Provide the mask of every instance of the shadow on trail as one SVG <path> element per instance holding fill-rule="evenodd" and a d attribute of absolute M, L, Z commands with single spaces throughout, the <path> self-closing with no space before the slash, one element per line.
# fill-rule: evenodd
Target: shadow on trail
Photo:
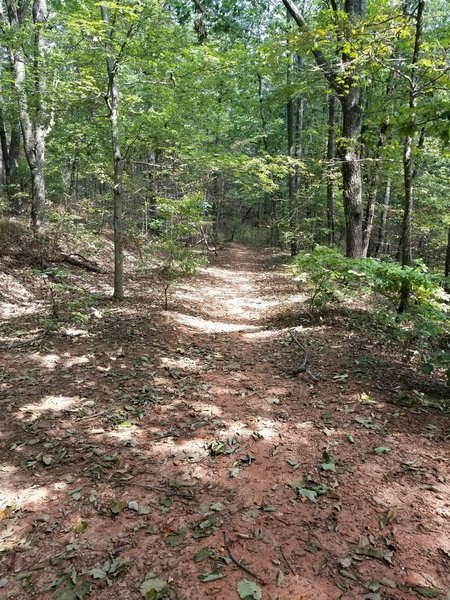
<path fill-rule="evenodd" d="M 363 597 L 367 582 L 387 580 L 409 589 L 382 587 L 383 598 L 408 599 L 414 585 L 447 591 L 450 586 L 448 565 L 449 469 L 445 438 L 450 428 L 450 417 L 422 404 L 408 407 L 392 405 L 399 375 L 381 346 L 334 321 L 297 323 L 297 334 L 308 349 L 313 368 L 322 376 L 317 383 L 303 375 L 293 378 L 287 373 L 303 357 L 289 342 L 287 330 L 277 327 L 277 307 L 298 306 L 300 290 L 273 266 L 272 255 L 233 244 L 196 278 L 179 286 L 173 300 L 173 311 L 162 312 L 134 297 L 88 326 L 85 339 L 54 334 L 30 349 L 11 349 L 4 359 L 2 382 L 2 424 L 0 534 L 1 583 L 9 598 L 51 598 L 49 584 L 61 575 L 60 588 L 90 583 L 95 600 L 140 598 L 139 586 L 147 571 L 171 579 L 180 599 L 235 598 L 238 579 L 253 578 L 238 566 L 225 562 L 224 531 L 233 553 L 258 579 L 265 597 L 325 600 Z M 123 572 L 97 579 L 90 572 L 114 558 L 124 560 Z M 308 488 L 307 475 L 327 491 L 315 497 L 296 490 Z M 225 577 L 208 583 L 201 583 L 198 574 L 219 570 Z M 199 563 L 194 560 L 197 551 L 208 546 L 210 557 Z M 67 568 L 77 571 L 77 583 L 63 573 Z"/>

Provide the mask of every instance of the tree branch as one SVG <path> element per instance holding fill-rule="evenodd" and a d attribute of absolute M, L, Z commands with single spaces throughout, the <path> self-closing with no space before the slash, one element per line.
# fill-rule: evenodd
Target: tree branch
<path fill-rule="evenodd" d="M 329 84 L 338 94 L 341 92 L 341 88 L 337 80 L 336 72 L 321 50 L 314 47 L 314 40 L 303 15 L 296 5 L 292 0 L 282 0 L 285 7 L 299 28 L 301 30 L 308 34 L 313 44 L 312 51 L 317 64 L 322 71 Z"/>

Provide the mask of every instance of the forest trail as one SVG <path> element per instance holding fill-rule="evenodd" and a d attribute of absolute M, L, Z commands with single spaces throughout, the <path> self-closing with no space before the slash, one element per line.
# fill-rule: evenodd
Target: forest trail
<path fill-rule="evenodd" d="M 162 311 L 145 278 L 135 275 L 130 299 L 118 306 L 100 299 L 95 307 L 98 317 L 85 327 L 47 334 L 4 352 L 2 379 L 0 530 L 0 598 L 87 598 L 88 587 L 94 600 L 141 598 L 140 586 L 149 572 L 166 581 L 173 592 L 163 598 L 238 600 L 237 584 L 245 578 L 260 587 L 263 600 L 405 599 L 425 597 L 450 598 L 450 524 L 449 413 L 435 403 L 394 403 L 405 369 L 365 333 L 354 334 L 338 319 L 319 319 L 305 311 L 302 292 L 283 270 L 281 256 L 233 243 L 211 259 L 211 265 L 177 287 L 168 311 Z M 289 331 L 295 331 L 308 353 L 317 382 L 306 374 L 289 375 L 304 355 L 290 340 Z M 83 273 L 83 285 L 100 290 L 107 280 Z M 31 334 L 38 316 L 24 315 Z M 2 330 L 3 339 L 18 325 L 11 321 Z"/>

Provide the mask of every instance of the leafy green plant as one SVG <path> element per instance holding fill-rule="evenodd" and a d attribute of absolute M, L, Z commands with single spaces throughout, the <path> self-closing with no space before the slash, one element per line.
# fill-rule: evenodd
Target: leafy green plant
<path fill-rule="evenodd" d="M 336 249 L 318 247 L 312 252 L 299 255 L 292 262 L 291 271 L 297 277 L 306 281 L 310 291 L 309 303 L 312 309 L 319 309 L 331 303 L 343 302 L 351 298 L 365 298 L 367 304 L 377 309 L 376 318 L 378 324 L 391 326 L 391 332 L 407 343 L 420 342 L 425 371 L 430 372 L 435 368 L 448 369 L 448 359 L 449 353 L 440 347 L 450 333 L 449 301 L 450 295 L 445 292 L 443 278 L 430 273 L 425 265 L 419 262 L 409 267 L 403 267 L 397 263 L 387 262 L 372 258 L 364 259 L 348 259 Z M 407 312 L 398 315 L 398 308 L 402 287 L 406 283 L 410 292 L 410 300 Z"/>
<path fill-rule="evenodd" d="M 157 198 L 157 217 L 153 220 L 151 226 L 157 237 L 148 245 L 147 252 L 151 252 L 156 259 L 163 284 L 164 298 L 164 307 L 167 311 L 169 290 L 172 285 L 183 276 L 193 274 L 198 268 L 206 263 L 206 258 L 195 249 L 195 238 L 201 228 L 209 224 L 206 215 L 208 205 L 200 193 L 187 194 L 182 199 L 166 198 Z"/>

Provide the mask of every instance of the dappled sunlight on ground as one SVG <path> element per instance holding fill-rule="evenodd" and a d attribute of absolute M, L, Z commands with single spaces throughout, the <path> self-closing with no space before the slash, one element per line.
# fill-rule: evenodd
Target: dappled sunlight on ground
<path fill-rule="evenodd" d="M 58 412 L 71 409 L 83 403 L 83 398 L 75 396 L 76 397 L 55 396 L 49 395 L 36 403 L 32 403 L 21 406 L 18 414 L 18 418 L 36 419 L 47 411 L 54 411 Z"/>
<path fill-rule="evenodd" d="M 235 332 L 258 329 L 256 326 L 230 323 L 223 323 L 215 321 L 210 321 L 197 317 L 195 317 L 178 313 L 168 313 L 167 315 L 168 319 L 186 326 L 193 329 L 197 330 L 202 333 L 216 333 Z"/>
<path fill-rule="evenodd" d="M 236 583 L 244 577 L 260 584 L 264 600 L 359 600 L 369 596 L 368 582 L 379 582 L 381 600 L 410 600 L 417 596 L 412 586 L 438 590 L 443 599 L 450 588 L 450 473 L 447 435 L 450 431 L 449 413 L 394 405 L 397 372 L 402 366 L 382 357 L 374 364 L 375 348 L 361 336 L 303 314 L 304 322 L 283 323 L 287 313 L 296 315 L 302 292 L 285 275 L 271 269 L 272 254 L 232 245 L 196 278 L 183 282 L 172 297 L 174 311 L 158 311 L 144 299 L 142 277 L 131 284 L 137 295 L 121 305 L 109 305 L 104 315 L 85 328 L 89 336 L 81 339 L 60 332 L 46 335 L 41 343 L 9 350 L 5 357 L 0 384 L 4 419 L 0 424 L 2 446 L 0 468 L 0 593 L 10 600 L 53 598 L 48 584 L 61 580 L 75 599 L 79 582 L 89 582 L 94 600 L 139 600 L 141 583 L 149 570 L 169 581 L 181 600 L 237 600 Z M 289 341 L 292 325 L 308 352 L 313 371 L 321 374 L 318 382 L 305 373 L 293 378 L 290 371 L 303 360 L 303 352 Z M 96 579 L 92 574 L 114 559 L 124 561 L 121 572 Z M 199 574 L 219 570 L 224 578 L 202 583 Z M 207 546 L 212 556 L 197 563 L 196 553 Z M 76 572 L 76 585 L 66 574 Z"/>

